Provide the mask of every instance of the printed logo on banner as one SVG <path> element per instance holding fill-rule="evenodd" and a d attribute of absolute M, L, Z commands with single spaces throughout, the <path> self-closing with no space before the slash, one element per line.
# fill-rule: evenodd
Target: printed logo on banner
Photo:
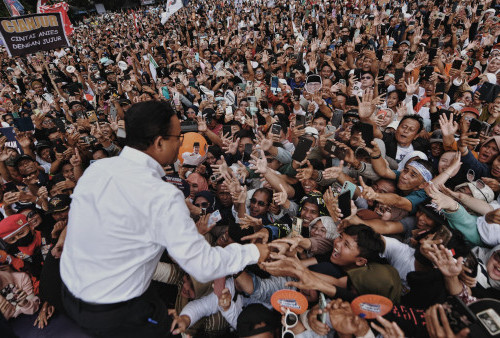
<path fill-rule="evenodd" d="M 46 51 L 68 46 L 69 44 L 65 31 L 61 13 L 52 13 L 48 14 L 33 14 L 11 18 L 0 18 L 0 33 L 4 41 L 5 46 L 10 56 L 20 56 L 35 53 L 39 51 Z"/>

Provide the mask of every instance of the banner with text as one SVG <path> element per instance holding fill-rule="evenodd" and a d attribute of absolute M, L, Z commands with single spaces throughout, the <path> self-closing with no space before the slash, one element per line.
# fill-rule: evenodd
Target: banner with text
<path fill-rule="evenodd" d="M 70 45 L 67 38 L 61 13 L 49 13 L 45 14 L 35 14 L 20 16 L 13 18 L 0 18 L 0 33 L 3 39 L 8 52 L 10 56 L 19 56 L 38 52 L 43 50 L 46 51 Z"/>

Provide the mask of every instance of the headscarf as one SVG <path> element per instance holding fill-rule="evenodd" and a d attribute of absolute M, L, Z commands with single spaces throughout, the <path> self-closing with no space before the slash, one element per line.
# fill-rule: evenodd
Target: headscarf
<path fill-rule="evenodd" d="M 423 152 L 419 151 L 414 151 L 412 152 L 407 154 L 403 159 L 398 165 L 398 171 L 402 171 L 409 160 L 415 157 L 417 157 L 423 160 L 428 160 L 428 158 Z"/>
<path fill-rule="evenodd" d="M 310 228 L 315 225 L 318 221 L 321 221 L 326 230 L 326 239 L 334 239 L 338 237 L 339 233 L 337 229 L 337 225 L 336 225 L 331 217 L 327 216 L 316 217 L 309 225 Z"/>
<path fill-rule="evenodd" d="M 190 183 L 197 183 L 198 185 L 198 189 L 200 192 L 203 191 L 207 191 L 208 189 L 208 184 L 206 180 L 203 176 L 198 173 L 191 173 L 186 180 Z"/>
<path fill-rule="evenodd" d="M 500 152 L 500 136 L 493 136 L 488 138 L 481 144 L 481 147 L 485 145 L 491 141 L 495 141 L 496 144 Z"/>
<path fill-rule="evenodd" d="M 203 190 L 205 191 L 200 191 L 197 193 L 195 195 L 193 199 L 193 205 L 198 197 L 202 197 L 206 199 L 208 201 L 209 205 L 209 206 L 206 211 L 208 212 L 206 213 L 213 213 L 211 212 L 215 211 L 215 197 L 213 193 L 207 190 Z"/>
<path fill-rule="evenodd" d="M 478 274 L 476 277 L 477 282 L 485 289 L 490 288 L 494 288 L 500 291 L 500 281 L 494 280 L 489 277 L 486 267 L 493 254 L 497 251 L 500 251 L 500 244 L 491 249 L 480 247 L 475 247 L 472 251 L 477 258 L 479 262 Z"/>

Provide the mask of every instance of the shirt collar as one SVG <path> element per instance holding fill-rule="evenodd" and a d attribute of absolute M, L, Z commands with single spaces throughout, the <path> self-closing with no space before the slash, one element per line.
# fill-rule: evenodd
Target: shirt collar
<path fill-rule="evenodd" d="M 161 165 L 153 158 L 144 152 L 127 146 L 125 146 L 119 156 L 134 162 L 138 164 L 143 165 L 155 171 L 160 178 L 166 175 Z"/>

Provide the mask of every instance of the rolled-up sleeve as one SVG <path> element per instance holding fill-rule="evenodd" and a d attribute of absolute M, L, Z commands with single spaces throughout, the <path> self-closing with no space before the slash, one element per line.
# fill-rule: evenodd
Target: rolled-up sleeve
<path fill-rule="evenodd" d="M 243 270 L 245 266 L 257 263 L 260 256 L 257 246 L 252 244 L 242 245 L 233 243 L 224 248 L 220 247 L 211 247 L 204 237 L 199 234 L 195 224 L 191 218 L 183 197 L 181 191 L 176 191 L 173 195 L 167 196 L 165 201 L 158 203 L 164 208 L 158 212 L 158 217 L 153 228 L 153 239 L 159 244 L 165 246 L 170 256 L 189 274 L 200 282 L 208 282 L 221 277 L 236 273 Z"/>

